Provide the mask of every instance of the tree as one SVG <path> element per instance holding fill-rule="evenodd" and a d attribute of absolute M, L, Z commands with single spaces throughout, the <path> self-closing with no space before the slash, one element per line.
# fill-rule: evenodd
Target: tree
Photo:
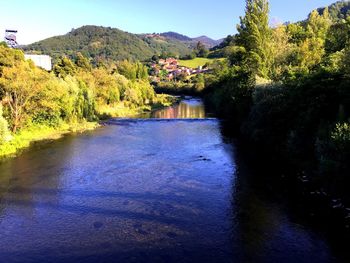
<path fill-rule="evenodd" d="M 5 142 L 10 140 L 11 138 L 10 131 L 9 133 L 8 127 L 8 123 L 6 119 L 3 116 L 2 104 L 0 102 L 0 145 Z"/>
<path fill-rule="evenodd" d="M 325 44 L 326 53 L 330 54 L 344 49 L 346 45 L 346 43 L 350 41 L 350 16 L 346 21 L 342 21 L 338 23 L 331 25 L 330 29 L 328 31 Z"/>
<path fill-rule="evenodd" d="M 292 50 L 293 46 L 290 42 L 290 37 L 287 32 L 287 26 L 281 25 L 272 30 L 271 53 L 271 59 L 272 57 L 271 66 L 271 78 L 274 80 L 279 81 L 286 68 L 289 63 L 289 59 L 293 49 Z"/>
<path fill-rule="evenodd" d="M 329 15 L 328 8 L 326 8 L 322 16 L 315 10 L 311 13 L 306 26 L 306 32 L 307 38 L 301 44 L 299 51 L 299 57 L 301 66 L 310 69 L 316 65 L 320 63 L 325 53 L 325 44 L 327 33 L 331 25 L 331 21 Z"/>
<path fill-rule="evenodd" d="M 54 66 L 53 68 L 53 72 L 54 72 L 56 76 L 63 78 L 64 78 L 69 75 L 72 76 L 76 73 L 76 67 L 75 65 L 68 57 L 64 56 L 62 56 Z"/>
<path fill-rule="evenodd" d="M 117 82 L 115 76 L 108 74 L 107 70 L 101 69 L 93 69 L 92 73 L 95 79 L 96 95 L 97 99 L 99 100 L 100 104 L 106 104 L 108 105 L 113 104 L 119 102 L 120 98 L 120 93 Z"/>
<path fill-rule="evenodd" d="M 269 71 L 271 63 L 270 45 L 271 41 L 271 31 L 269 27 L 269 5 L 267 0 L 246 0 L 246 5 L 245 16 L 240 18 L 240 25 L 236 26 L 239 33 L 237 37 L 237 44 L 245 48 L 246 52 L 245 60 L 245 64 L 248 70 L 261 77 L 269 78 Z"/>
<path fill-rule="evenodd" d="M 77 56 L 75 62 L 76 66 L 79 68 L 80 68 L 84 70 L 90 71 L 92 68 L 90 63 L 88 59 L 85 57 L 79 52 L 78 51 Z"/>
<path fill-rule="evenodd" d="M 7 106 L 11 115 L 12 125 L 12 130 L 14 133 L 25 123 L 27 115 L 28 117 L 32 111 L 38 107 L 35 101 L 38 101 L 43 89 L 48 74 L 40 69 L 37 68 L 30 62 L 21 61 L 12 67 L 7 67 L 2 70 L 2 75 L 0 79 L 0 87 L 5 95 L 4 101 L 6 106 Z"/>
<path fill-rule="evenodd" d="M 350 77 L 350 43 L 348 43 L 346 49 L 345 47 L 344 52 L 342 58 L 342 68 L 344 72 L 347 77 Z"/>
<path fill-rule="evenodd" d="M 304 41 L 305 41 L 306 37 L 306 31 L 304 27 L 299 23 L 293 23 L 287 25 L 286 30 L 289 37 L 289 41 L 290 43 L 298 45 Z"/>
<path fill-rule="evenodd" d="M 127 79 L 135 81 L 137 77 L 137 67 L 135 67 L 135 65 L 126 60 L 122 60 L 124 61 L 119 61 L 117 64 L 117 72 L 122 75 L 126 77 Z"/>
<path fill-rule="evenodd" d="M 203 74 L 197 74 L 194 78 L 194 86 L 195 90 L 199 92 L 203 90 L 205 87 L 205 80 Z"/>
<path fill-rule="evenodd" d="M 319 38 L 325 40 L 329 28 L 332 22 L 331 21 L 329 14 L 328 8 L 326 8 L 323 13 L 323 15 L 319 15 L 319 14 L 316 10 L 312 11 L 312 12 L 309 17 L 306 28 L 307 34 L 309 38 L 314 38 L 312 37 Z"/>
<path fill-rule="evenodd" d="M 149 76 L 148 74 L 148 70 L 146 66 L 139 62 L 137 62 L 136 65 L 136 78 L 138 79 L 147 80 Z"/>
<path fill-rule="evenodd" d="M 325 45 L 327 36 L 331 25 L 331 21 L 329 15 L 328 9 L 326 8 L 321 16 L 315 9 L 310 15 L 308 19 L 304 25 L 304 30 L 301 30 L 299 23 L 294 29 L 298 29 L 293 31 L 293 27 L 289 26 L 287 28 L 288 33 L 292 32 L 295 33 L 291 35 L 291 41 L 294 45 L 292 53 L 291 52 L 289 71 L 288 69 L 289 77 L 287 78 L 295 79 L 295 76 L 304 76 L 318 69 L 325 57 Z M 295 35 L 303 36 L 295 40 Z"/>
<path fill-rule="evenodd" d="M 196 46 L 196 55 L 199 57 L 207 57 L 209 53 L 209 51 L 202 42 L 199 41 Z"/>
<path fill-rule="evenodd" d="M 153 62 L 158 62 L 159 60 L 159 56 L 157 55 L 153 55 L 151 59 Z"/>

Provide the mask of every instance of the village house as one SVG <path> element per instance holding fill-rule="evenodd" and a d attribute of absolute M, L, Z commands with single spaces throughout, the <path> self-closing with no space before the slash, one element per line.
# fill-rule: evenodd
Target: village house
<path fill-rule="evenodd" d="M 173 58 L 167 58 L 165 59 L 159 59 L 158 63 L 154 62 L 151 63 L 152 72 L 153 78 L 152 76 L 152 81 L 160 81 L 160 76 L 158 75 L 162 72 L 160 71 L 166 71 L 167 73 L 166 78 L 169 82 L 170 81 L 177 78 L 179 76 L 189 76 L 201 73 L 205 73 L 209 70 L 206 68 L 199 67 L 196 69 L 189 68 L 182 66 L 180 67 L 177 59 Z"/>

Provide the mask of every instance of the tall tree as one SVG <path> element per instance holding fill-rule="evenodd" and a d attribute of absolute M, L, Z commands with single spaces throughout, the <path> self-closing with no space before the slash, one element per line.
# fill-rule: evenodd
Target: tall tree
<path fill-rule="evenodd" d="M 307 22 L 306 29 L 306 33 L 307 37 L 301 44 L 299 48 L 298 55 L 298 59 L 301 67 L 305 68 L 309 70 L 320 63 L 325 53 L 325 44 L 328 31 L 331 25 L 331 21 L 329 15 L 328 8 L 326 8 L 323 13 L 323 15 L 319 15 L 319 13 L 315 10 L 311 13 Z"/>
<path fill-rule="evenodd" d="M 8 128 L 8 124 L 7 120 L 3 117 L 2 103 L 0 101 L 0 145 L 5 142 L 10 140 L 11 138 L 10 132 L 9 132 Z"/>
<path fill-rule="evenodd" d="M 199 57 L 207 57 L 209 53 L 208 49 L 207 49 L 203 43 L 199 41 L 196 46 L 196 55 Z"/>
<path fill-rule="evenodd" d="M 47 76 L 47 73 L 37 68 L 31 63 L 22 61 L 13 67 L 7 67 L 2 70 L 2 75 L 0 79 L 0 87 L 5 94 L 4 101 L 5 106 L 7 106 L 11 115 L 12 125 L 12 131 L 15 133 L 25 122 L 28 115 L 30 115 L 37 106 L 36 101 L 39 101 L 43 91 Z"/>
<path fill-rule="evenodd" d="M 271 53 L 272 57 L 271 72 L 271 76 L 273 80 L 280 80 L 288 64 L 288 59 L 291 54 L 292 50 L 292 45 L 290 42 L 290 37 L 287 31 L 287 26 L 281 25 L 273 29 L 272 34 Z"/>
<path fill-rule="evenodd" d="M 82 69 L 85 70 L 90 71 L 92 68 L 88 58 L 84 57 L 80 52 L 78 52 L 76 58 L 75 63 L 77 67 Z"/>
<path fill-rule="evenodd" d="M 237 39 L 237 43 L 245 48 L 247 53 L 246 54 L 245 63 L 248 67 L 254 73 L 261 77 L 268 78 L 269 76 L 269 71 L 271 63 L 270 45 L 271 41 L 271 31 L 269 27 L 269 5 L 268 0 L 246 0 L 246 5 L 245 16 L 240 18 L 240 23 L 237 27 L 239 34 Z"/>

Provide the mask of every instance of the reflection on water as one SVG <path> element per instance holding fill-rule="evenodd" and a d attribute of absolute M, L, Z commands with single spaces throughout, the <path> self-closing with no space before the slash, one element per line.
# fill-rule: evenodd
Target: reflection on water
<path fill-rule="evenodd" d="M 171 119 L 194 118 L 205 118 L 206 116 L 205 108 L 203 103 L 200 99 L 192 98 L 191 99 L 187 99 L 182 101 L 178 104 L 177 105 L 160 110 L 144 115 L 144 117 L 150 118 Z"/>
<path fill-rule="evenodd" d="M 308 229 L 293 222 L 284 210 L 258 197 L 245 181 L 246 173 L 240 164 L 231 145 L 226 143 L 220 132 L 220 122 L 214 119 L 190 120 L 132 120 L 114 121 L 109 126 L 77 136 L 69 136 L 49 144 L 37 145 L 16 158 L 0 163 L 0 262 L 196 262 L 336 262 L 325 240 Z"/>

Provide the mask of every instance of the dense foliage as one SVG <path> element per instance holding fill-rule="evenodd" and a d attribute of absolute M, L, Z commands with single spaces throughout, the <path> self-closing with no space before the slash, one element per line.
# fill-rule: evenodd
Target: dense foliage
<path fill-rule="evenodd" d="M 148 80 L 147 68 L 140 63 L 133 63 L 125 61 L 99 67 L 92 67 L 88 59 L 78 52 L 73 61 L 66 57 L 59 58 L 51 73 L 37 67 L 30 61 L 25 61 L 23 51 L 8 48 L 0 44 L 0 145 L 11 138 L 10 129 L 13 135 L 22 130 L 29 129 L 34 126 L 42 125 L 55 128 L 65 123 L 78 123 L 96 120 L 100 117 L 119 115 L 120 111 L 146 106 L 157 102 L 154 91 Z"/>
<path fill-rule="evenodd" d="M 342 20 L 346 19 L 350 14 L 350 1 L 338 1 L 332 4 L 328 7 L 329 11 L 331 17 L 334 22 L 339 22 Z M 317 11 L 321 14 L 323 14 L 323 13 L 326 8 L 319 8 Z"/>
<path fill-rule="evenodd" d="M 307 177 L 315 186 L 333 196 L 340 197 L 349 202 L 350 172 L 349 162 L 350 158 L 350 41 L 350 19 L 344 10 L 349 3 L 341 2 L 331 6 L 330 10 L 326 7 L 321 12 L 313 11 L 304 22 L 282 25 L 272 28 L 268 27 L 268 0 L 246 0 L 246 13 L 238 27 L 238 34 L 227 38 L 221 45 L 230 63 L 221 62 L 216 65 L 212 74 L 206 76 L 206 89 L 208 101 L 220 113 L 230 119 L 236 131 L 252 145 L 254 150 L 263 153 L 271 162 L 289 164 L 293 175 L 301 174 Z M 337 19 L 339 12 L 345 15 Z"/>

